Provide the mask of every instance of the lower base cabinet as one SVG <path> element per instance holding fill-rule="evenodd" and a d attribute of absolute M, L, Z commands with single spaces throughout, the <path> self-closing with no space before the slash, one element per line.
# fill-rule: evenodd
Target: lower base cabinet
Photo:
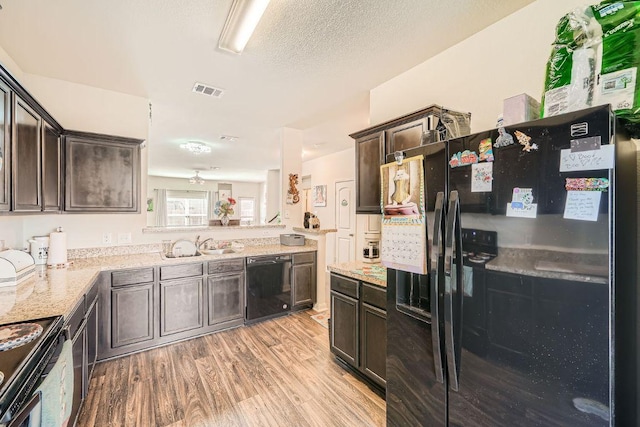
<path fill-rule="evenodd" d="M 103 282 L 100 293 L 105 297 L 100 309 L 100 319 L 98 359 L 103 360 L 163 345 L 244 324 L 245 289 L 244 258 L 230 260 L 189 263 L 115 271 L 106 274 L 107 280 Z"/>
<path fill-rule="evenodd" d="M 72 394 L 72 403 L 70 419 L 73 426 L 80 410 L 83 401 L 87 395 L 90 381 L 97 356 L 98 326 L 97 309 L 99 305 L 98 289 L 100 285 L 100 277 L 77 304 L 69 318 L 65 320 L 65 326 L 68 330 L 72 343 L 72 348 L 74 383 Z"/>
<path fill-rule="evenodd" d="M 335 355 L 371 382 L 382 388 L 386 388 L 386 290 L 379 286 L 338 275 L 331 274 L 331 325 L 330 348 Z"/>
<path fill-rule="evenodd" d="M 291 293 L 292 300 L 291 305 L 293 310 L 298 310 L 312 307 L 316 300 L 316 267 L 315 252 L 307 252 L 309 253 L 294 254 L 292 258 L 293 261 L 291 269 L 292 286 Z"/>

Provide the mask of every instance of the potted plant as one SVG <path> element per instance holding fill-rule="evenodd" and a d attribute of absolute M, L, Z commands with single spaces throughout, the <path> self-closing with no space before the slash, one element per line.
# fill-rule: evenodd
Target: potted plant
<path fill-rule="evenodd" d="M 214 213 L 220 217 L 221 223 L 223 226 L 227 226 L 229 223 L 229 216 L 234 214 L 234 207 L 236 204 L 236 200 L 230 197 L 225 201 L 220 200 L 216 202 L 215 207 Z"/>

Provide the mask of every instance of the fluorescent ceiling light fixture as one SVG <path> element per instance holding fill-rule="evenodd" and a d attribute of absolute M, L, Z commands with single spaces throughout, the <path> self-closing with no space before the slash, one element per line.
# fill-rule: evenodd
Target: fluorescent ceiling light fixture
<path fill-rule="evenodd" d="M 192 153 L 196 155 L 198 155 L 204 153 L 209 153 L 211 152 L 211 148 L 203 144 L 196 142 L 190 142 L 179 145 L 181 148 L 187 150 Z"/>
<path fill-rule="evenodd" d="M 196 170 L 195 172 L 195 176 L 189 178 L 189 182 L 192 184 L 197 184 L 202 185 L 206 182 L 205 181 L 202 177 L 199 176 L 199 171 Z"/>
<path fill-rule="evenodd" d="M 218 49 L 225 50 L 239 55 L 244 49 L 262 16 L 270 0 L 234 0 L 228 16 L 219 39 Z"/>

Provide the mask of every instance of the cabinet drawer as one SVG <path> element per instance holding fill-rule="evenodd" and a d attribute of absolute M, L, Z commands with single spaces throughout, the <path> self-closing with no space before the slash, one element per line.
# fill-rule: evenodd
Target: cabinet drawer
<path fill-rule="evenodd" d="M 160 280 L 166 280 L 185 277 L 200 276 L 204 274 L 204 269 L 202 263 L 195 263 L 191 264 L 176 265 L 168 266 L 164 266 L 160 267 Z"/>
<path fill-rule="evenodd" d="M 154 268 L 145 268 L 143 269 L 138 269 L 115 271 L 111 272 L 111 285 L 115 287 L 115 286 L 119 286 L 152 282 L 154 281 Z"/>
<path fill-rule="evenodd" d="M 208 264 L 208 274 L 222 273 L 226 272 L 237 271 L 244 271 L 244 258 L 239 258 L 237 259 L 228 260 L 222 261 L 210 261 Z"/>
<path fill-rule="evenodd" d="M 362 282 L 362 301 L 373 306 L 381 309 L 386 311 L 386 289 L 381 288 Z"/>
<path fill-rule="evenodd" d="M 315 259 L 315 253 L 313 252 L 309 252 L 307 253 L 294 254 L 293 257 L 293 264 L 309 263 L 313 263 Z"/>
<path fill-rule="evenodd" d="M 358 285 L 358 280 L 350 279 L 345 277 L 331 274 L 331 290 L 337 292 L 350 296 L 354 298 L 359 298 Z"/>

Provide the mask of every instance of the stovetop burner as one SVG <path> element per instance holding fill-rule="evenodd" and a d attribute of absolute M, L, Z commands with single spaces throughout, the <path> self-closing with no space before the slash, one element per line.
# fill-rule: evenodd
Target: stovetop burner
<path fill-rule="evenodd" d="M 482 266 L 497 256 L 497 232 L 473 229 L 462 229 L 463 261 L 478 266 Z"/>

